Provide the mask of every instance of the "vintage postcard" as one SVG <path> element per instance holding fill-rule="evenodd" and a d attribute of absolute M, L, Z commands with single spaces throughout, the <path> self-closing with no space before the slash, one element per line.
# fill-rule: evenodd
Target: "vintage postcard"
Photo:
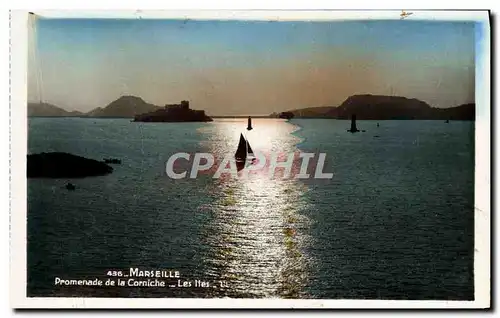
<path fill-rule="evenodd" d="M 13 308 L 490 308 L 490 34 L 489 11 L 395 11 L 56 11 L 12 12 L 11 141 L 11 302 Z"/>

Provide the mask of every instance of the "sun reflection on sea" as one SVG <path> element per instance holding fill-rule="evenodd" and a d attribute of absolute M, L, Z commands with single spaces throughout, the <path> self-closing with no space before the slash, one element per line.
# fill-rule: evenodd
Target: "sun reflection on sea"
<path fill-rule="evenodd" d="M 210 275 L 215 278 L 227 281 L 229 287 L 222 293 L 231 297 L 274 297 L 295 298 L 306 295 L 303 287 L 307 284 L 308 258 L 304 251 L 310 241 L 303 230 L 309 226 L 309 220 L 300 212 L 307 208 L 301 194 L 308 190 L 306 186 L 294 179 L 270 180 L 266 175 L 252 174 L 243 179 L 227 178 L 215 180 L 213 192 L 217 194 L 217 198 L 211 207 L 213 218 L 206 231 L 206 242 L 215 252 L 207 257 L 206 261 L 211 269 Z M 246 135 L 254 150 L 292 152 L 296 150 L 295 145 L 300 140 L 290 134 L 296 127 L 283 123 L 278 124 L 270 120 L 255 120 L 254 130 Z M 206 146 L 213 154 L 223 156 L 229 153 L 234 153 L 240 133 L 246 121 L 242 120 L 241 125 L 229 124 L 222 121 L 211 126 L 211 131 L 202 131 L 210 136 Z"/>

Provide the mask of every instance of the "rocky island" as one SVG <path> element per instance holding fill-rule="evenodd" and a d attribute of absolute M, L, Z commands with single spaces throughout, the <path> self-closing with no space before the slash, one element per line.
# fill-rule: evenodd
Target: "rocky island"
<path fill-rule="evenodd" d="M 114 171 L 112 167 L 103 162 L 78 156 L 72 154 L 61 152 L 52 152 L 48 153 L 31 154 L 27 156 L 27 178 L 81 178 L 93 176 L 100 176 L 108 174 Z"/>
<path fill-rule="evenodd" d="M 163 108 L 150 112 L 141 114 L 135 116 L 133 121 L 138 122 L 209 122 L 214 120 L 205 114 L 205 111 L 201 110 L 194 110 L 189 108 L 189 101 L 183 101 L 179 104 L 167 104 Z"/>

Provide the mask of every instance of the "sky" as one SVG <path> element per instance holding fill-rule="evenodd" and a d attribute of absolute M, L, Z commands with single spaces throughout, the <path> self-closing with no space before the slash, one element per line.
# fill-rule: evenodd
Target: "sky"
<path fill-rule="evenodd" d="M 474 101 L 475 87 L 475 26 L 474 22 L 391 20 L 307 22 L 158 20 L 144 19 L 41 19 L 37 20 L 35 30 L 29 38 L 28 81 L 28 100 L 48 102 L 68 110 L 89 111 L 97 107 L 103 107 L 123 95 L 141 96 L 146 102 L 161 105 L 189 100 L 193 109 L 203 109 L 210 115 L 262 115 L 298 108 L 322 106 L 338 106 L 349 96 L 355 94 L 374 94 L 395 95 L 421 99 L 434 107 L 451 107 Z"/>

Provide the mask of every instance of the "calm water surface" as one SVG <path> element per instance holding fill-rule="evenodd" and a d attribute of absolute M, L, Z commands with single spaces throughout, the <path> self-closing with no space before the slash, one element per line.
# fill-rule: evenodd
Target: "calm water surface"
<path fill-rule="evenodd" d="M 256 118 L 253 122 L 254 130 L 245 133 L 253 149 L 264 152 L 327 152 L 324 171 L 333 173 L 333 179 L 323 180 L 271 179 L 260 173 L 244 179 L 227 178 L 213 179 L 211 174 L 201 174 L 195 179 L 169 179 L 165 173 L 165 161 L 176 152 L 210 152 L 221 158 L 235 152 L 240 133 L 246 128 L 246 120 L 219 120 L 209 123 L 135 123 L 123 119 L 29 118 L 28 153 L 63 151 L 99 160 L 107 157 L 120 158 L 122 162 L 111 175 L 73 180 L 29 179 L 28 184 L 28 296 L 169 297 L 383 298 L 388 299 L 473 299 L 474 209 L 474 122 L 408 121 L 382 121 L 379 128 L 373 121 L 358 121 L 358 126 L 367 132 L 355 134 L 346 133 L 350 123 L 342 120 L 299 119 L 288 121 Z M 217 288 L 127 288 L 55 287 L 53 278 L 79 279 L 101 277 L 110 269 L 126 270 L 130 267 L 178 269 L 183 280 L 225 281 L 227 285 Z M 70 193 L 63 187 L 69 181 L 78 187 Z"/>

